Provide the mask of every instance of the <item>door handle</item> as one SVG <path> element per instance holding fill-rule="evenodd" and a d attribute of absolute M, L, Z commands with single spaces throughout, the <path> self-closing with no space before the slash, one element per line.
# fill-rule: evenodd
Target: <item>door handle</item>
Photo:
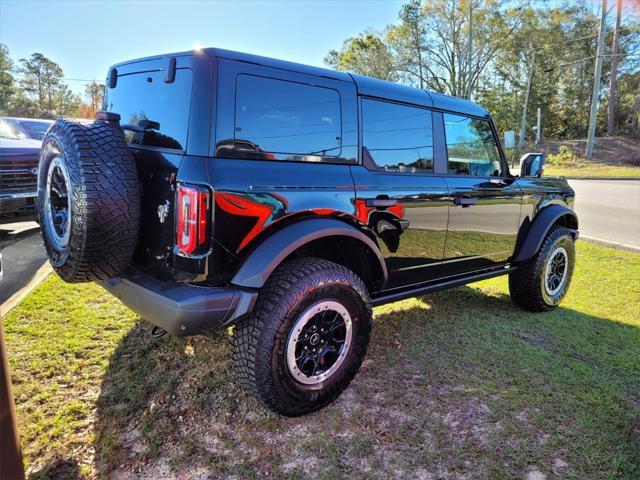
<path fill-rule="evenodd" d="M 397 199 L 380 198 L 376 198 L 374 199 L 366 199 L 365 205 L 371 207 L 383 208 L 387 208 L 395 206 L 399 203 Z"/>
<path fill-rule="evenodd" d="M 486 182 L 480 185 L 480 189 L 485 190 L 491 190 L 502 189 L 510 185 L 506 182 L 501 180 L 495 180 L 493 179 L 488 182 Z"/>
<path fill-rule="evenodd" d="M 463 208 L 468 207 L 475 204 L 478 200 L 478 198 L 474 197 L 455 197 L 453 201 L 455 205 L 459 205 L 463 207 Z"/>

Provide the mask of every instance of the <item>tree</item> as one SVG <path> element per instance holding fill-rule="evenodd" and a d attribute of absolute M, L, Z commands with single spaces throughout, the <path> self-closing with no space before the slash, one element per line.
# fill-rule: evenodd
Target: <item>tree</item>
<path fill-rule="evenodd" d="M 87 98 L 89 102 L 90 111 L 89 112 L 92 118 L 101 107 L 104 95 L 104 84 L 98 82 L 94 80 L 87 84 L 85 88 L 85 93 Z"/>
<path fill-rule="evenodd" d="M 619 126 L 622 130 L 632 133 L 640 134 L 640 69 L 632 73 L 623 73 L 620 77 L 618 83 L 618 116 L 620 121 Z"/>
<path fill-rule="evenodd" d="M 504 39 L 511 35 L 521 22 L 517 13 L 520 9 L 503 8 L 499 0 L 435 0 L 424 3 L 423 14 L 425 20 L 425 30 L 428 34 L 425 39 L 425 48 L 429 56 L 429 64 L 439 80 L 429 82 L 431 87 L 444 92 L 454 96 L 467 97 L 475 88 L 490 64 L 502 49 Z"/>
<path fill-rule="evenodd" d="M 400 24 L 388 26 L 384 39 L 380 34 L 368 32 L 347 40 L 340 51 L 331 51 L 324 60 L 326 64 L 336 69 L 352 71 L 385 79 L 398 79 L 404 83 L 457 96 L 469 97 L 489 64 L 499 52 L 504 38 L 518 26 L 518 16 L 513 13 L 518 10 L 511 8 L 503 8 L 499 0 L 435 0 L 423 3 L 419 0 L 411 0 L 401 8 L 399 15 Z"/>
<path fill-rule="evenodd" d="M 539 106 L 542 111 L 542 131 L 551 138 L 585 138 L 587 131 L 598 18 L 592 8 L 584 2 L 570 0 L 553 8 L 543 1 L 506 0 L 409 0 L 399 11 L 398 21 L 386 28 L 385 33 L 365 32 L 344 42 L 340 51 L 331 51 L 324 61 L 331 67 L 360 73 L 461 97 L 472 97 L 489 109 L 500 132 L 517 129 L 522 113 L 529 69 L 534 55 L 536 59 L 529 100 L 526 136 L 533 137 L 536 111 Z M 623 103 L 621 85 L 617 89 L 618 118 L 616 124 L 624 131 L 636 131 L 635 100 L 628 85 L 634 85 L 633 75 L 640 67 L 640 26 L 632 16 L 622 14 L 622 24 L 619 30 L 619 54 L 614 58 L 606 51 L 601 89 L 608 80 L 607 73 L 615 70 L 614 59 L 618 59 L 617 72 L 618 83 L 625 77 L 626 89 Z M 598 134 L 604 133 L 607 124 L 604 105 L 598 118 Z M 608 34 L 607 43 L 611 46 L 613 34 Z"/>
<path fill-rule="evenodd" d="M 616 103 L 617 81 L 617 68 L 619 61 L 619 57 L 620 49 L 619 40 L 622 5 L 622 0 L 617 0 L 617 9 L 616 20 L 613 39 L 611 67 L 608 106 L 607 129 L 607 134 L 612 135 L 614 131 L 616 123 Z"/>
<path fill-rule="evenodd" d="M 13 115 L 20 116 L 46 118 L 54 118 L 64 116 L 75 116 L 79 110 L 81 101 L 79 96 L 73 92 L 63 81 L 64 73 L 60 65 L 40 53 L 34 53 L 27 59 L 21 59 L 18 71 L 22 76 L 15 94 L 12 98 L 7 111 Z"/>
<path fill-rule="evenodd" d="M 426 32 L 425 21 L 420 0 L 412 0 L 403 6 L 399 14 L 400 24 L 389 28 L 386 38 L 396 58 L 396 67 L 408 84 L 414 84 L 420 88 L 424 88 L 428 83 L 427 78 L 438 84 L 439 79 L 424 61 L 427 54 L 425 44 Z M 442 89 L 441 85 L 437 84 L 438 90 Z"/>
<path fill-rule="evenodd" d="M 14 93 L 14 86 L 15 80 L 12 74 L 13 62 L 9 56 L 9 51 L 6 45 L 0 43 L 0 114 L 6 114 L 9 107 L 9 102 Z"/>
<path fill-rule="evenodd" d="M 388 47 L 378 33 L 374 32 L 365 32 L 356 37 L 347 39 L 339 51 L 331 50 L 324 60 L 325 64 L 337 70 L 348 71 L 381 79 L 393 81 L 397 78 L 393 57 Z"/>
<path fill-rule="evenodd" d="M 33 53 L 29 59 L 21 59 L 19 72 L 24 76 L 20 83 L 22 88 L 29 98 L 36 102 L 40 113 L 44 116 L 51 117 L 55 116 L 57 108 L 56 101 L 56 97 L 61 87 L 61 82 L 63 75 L 63 70 L 58 64 L 40 53 Z"/>
<path fill-rule="evenodd" d="M 72 92 L 70 88 L 65 84 L 61 84 L 58 89 L 54 97 L 56 102 L 54 112 L 56 117 L 72 117 L 77 115 L 82 102 L 80 96 Z"/>

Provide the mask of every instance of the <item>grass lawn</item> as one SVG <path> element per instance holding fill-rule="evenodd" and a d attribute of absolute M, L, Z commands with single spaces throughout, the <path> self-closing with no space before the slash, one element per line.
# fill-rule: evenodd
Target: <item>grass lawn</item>
<path fill-rule="evenodd" d="M 96 285 L 70 286 L 51 276 L 4 320 L 26 463 L 31 478 L 161 478 L 306 478 L 523 478 L 535 471 L 550 478 L 640 479 L 640 255 L 579 242 L 576 275 L 563 307 L 544 315 L 527 314 L 510 305 L 505 277 L 377 308 L 371 345 L 364 367 L 346 392 L 325 410 L 302 418 L 285 419 L 266 412 L 240 390 L 232 375 L 225 332 L 185 339 L 149 337 L 150 327 Z"/>
<path fill-rule="evenodd" d="M 596 178 L 600 177 L 623 178 L 640 178 L 640 167 L 628 166 L 619 166 L 588 162 L 581 163 L 577 163 L 571 166 L 564 166 L 546 165 L 544 171 L 544 176 L 562 176 L 567 177 Z"/>

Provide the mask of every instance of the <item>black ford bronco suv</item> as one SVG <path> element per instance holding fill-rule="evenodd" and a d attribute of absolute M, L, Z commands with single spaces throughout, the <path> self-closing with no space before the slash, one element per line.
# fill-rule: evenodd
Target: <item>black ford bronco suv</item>
<path fill-rule="evenodd" d="M 542 178 L 544 156 L 535 153 L 523 156 L 520 175 L 511 175 L 489 113 L 472 102 L 369 78 L 218 49 L 206 49 L 124 62 L 109 69 L 103 109 L 93 122 L 58 120 L 49 130 L 42 145 L 38 181 L 38 211 L 47 253 L 57 273 L 68 282 L 96 281 L 154 326 L 155 334 L 192 335 L 214 328 L 231 327 L 232 362 L 242 385 L 270 409 L 285 415 L 301 415 L 325 406 L 345 389 L 363 362 L 370 335 L 373 306 L 501 275 L 508 275 L 512 300 L 526 310 L 541 312 L 555 308 L 567 292 L 574 267 L 578 221 L 572 209 L 574 193 L 564 179 Z"/>

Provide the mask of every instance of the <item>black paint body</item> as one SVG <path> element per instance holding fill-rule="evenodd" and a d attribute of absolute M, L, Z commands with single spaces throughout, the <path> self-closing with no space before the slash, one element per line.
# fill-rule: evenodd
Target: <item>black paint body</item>
<path fill-rule="evenodd" d="M 561 208 L 559 217 L 568 227 L 577 228 L 577 220 L 571 210 L 575 194 L 563 178 L 518 178 L 511 175 L 488 112 L 471 102 L 355 75 L 215 49 L 208 49 L 139 60 L 115 66 L 116 86 L 107 90 L 103 109 L 121 114 L 121 124 L 134 124 L 144 118 L 161 123 L 154 132 L 136 133 L 130 136 L 143 190 L 141 235 L 134 265 L 141 272 L 169 282 L 183 282 L 206 287 L 258 289 L 262 281 L 239 272 L 248 272 L 247 262 L 258 262 L 252 269 L 263 271 L 263 281 L 279 260 L 263 257 L 281 249 L 284 255 L 320 255 L 347 265 L 362 276 L 377 304 L 440 285 L 446 286 L 509 271 L 539 212 L 553 204 Z M 321 87 L 323 94 L 340 100 L 341 133 L 336 138 L 340 147 L 300 157 L 265 151 L 261 146 L 238 138 L 243 133 L 238 124 L 238 79 L 245 75 L 296 84 L 296 88 Z M 363 142 L 362 103 L 366 99 L 419 108 L 433 127 L 427 171 L 385 170 L 374 164 L 376 152 Z M 448 113 L 488 122 L 500 164 L 499 169 L 487 176 L 461 175 L 450 171 L 444 124 Z M 207 253 L 192 258 L 175 254 L 175 190 L 177 182 L 207 186 L 213 197 L 211 239 Z M 294 237 L 292 226 L 321 218 L 340 222 L 326 226 L 332 234 L 315 233 L 298 226 Z M 148 110 L 137 106 L 147 86 L 153 85 Z M 301 236 L 309 240 L 292 251 L 288 246 Z M 284 246 L 271 239 L 271 250 L 264 245 L 279 231 Z M 162 205 L 169 207 L 164 219 L 158 212 Z M 174 81 L 167 78 L 174 61 Z M 153 118 L 155 108 L 163 118 Z"/>

